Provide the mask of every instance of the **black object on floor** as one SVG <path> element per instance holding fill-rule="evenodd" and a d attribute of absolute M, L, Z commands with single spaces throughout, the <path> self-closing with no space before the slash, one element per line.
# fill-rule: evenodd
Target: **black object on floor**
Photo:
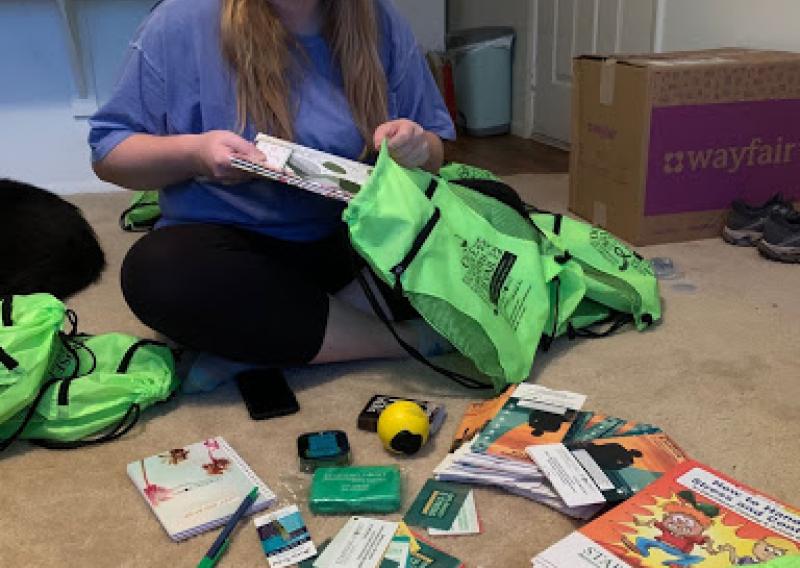
<path fill-rule="evenodd" d="M 235 378 L 240 392 L 250 415 L 253 420 L 262 420 L 296 413 L 299 409 L 298 403 L 281 370 L 276 368 L 258 368 L 240 372 Z"/>
<path fill-rule="evenodd" d="M 0 179 L 0 242 L 4 243 L 0 257 L 0 295 L 47 292 L 61 299 L 66 298 L 96 282 L 106 265 L 105 257 L 94 232 L 77 207 L 54 194 L 38 187 L 7 179 Z"/>

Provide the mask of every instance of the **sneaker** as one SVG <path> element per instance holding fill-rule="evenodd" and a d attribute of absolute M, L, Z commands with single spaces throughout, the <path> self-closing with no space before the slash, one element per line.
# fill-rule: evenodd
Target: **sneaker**
<path fill-rule="evenodd" d="M 794 211 L 793 204 L 785 199 L 779 193 L 761 206 L 753 206 L 746 203 L 742 200 L 733 201 L 722 235 L 725 241 L 736 246 L 754 246 L 763 236 L 765 224 L 772 214 L 785 215 Z"/>
<path fill-rule="evenodd" d="M 763 237 L 757 244 L 760 253 L 770 259 L 790 263 L 800 263 L 800 213 L 795 211 L 783 215 L 773 214 L 765 225 Z"/>

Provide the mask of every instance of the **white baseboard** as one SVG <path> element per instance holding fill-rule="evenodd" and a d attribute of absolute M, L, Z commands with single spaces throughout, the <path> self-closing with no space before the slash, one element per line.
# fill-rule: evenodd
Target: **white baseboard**
<path fill-rule="evenodd" d="M 511 134 L 520 137 L 525 138 L 529 138 L 531 134 L 526 125 L 526 121 L 522 120 L 513 120 L 511 124 Z"/>
<path fill-rule="evenodd" d="M 571 147 L 571 143 L 560 140 L 541 134 L 536 133 L 532 133 L 529 138 L 535 141 L 546 145 L 555 147 L 566 151 L 570 151 Z"/>
<path fill-rule="evenodd" d="M 118 186 L 99 180 L 94 181 L 63 183 L 46 183 L 41 185 L 41 187 L 59 195 L 69 195 L 87 193 L 98 193 L 121 192 L 126 190 Z"/>

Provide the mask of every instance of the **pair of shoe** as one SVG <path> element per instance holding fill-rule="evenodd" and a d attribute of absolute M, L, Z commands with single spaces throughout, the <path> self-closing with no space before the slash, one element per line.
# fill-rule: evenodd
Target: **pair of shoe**
<path fill-rule="evenodd" d="M 777 194 L 761 206 L 752 206 L 739 199 L 733 202 L 722 235 L 726 242 L 739 246 L 756 246 L 761 254 L 770 259 L 790 263 L 800 263 L 800 212 L 794 209 L 792 203 Z"/>

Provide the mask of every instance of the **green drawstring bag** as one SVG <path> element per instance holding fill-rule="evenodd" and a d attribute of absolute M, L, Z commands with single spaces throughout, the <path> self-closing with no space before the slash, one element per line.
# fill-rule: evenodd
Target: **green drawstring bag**
<path fill-rule="evenodd" d="M 72 448 L 109 441 L 118 438 L 128 432 L 138 420 L 140 412 L 158 402 L 168 399 L 178 386 L 172 352 L 164 343 L 151 340 L 143 340 L 124 334 L 110 333 L 96 336 L 64 336 L 62 348 L 50 369 L 48 380 L 42 384 L 37 396 L 30 406 L 0 426 L 0 448 L 6 447 L 17 438 L 27 439 L 42 446 L 54 448 Z"/>
<path fill-rule="evenodd" d="M 121 214 L 119 221 L 122 229 L 129 232 L 143 232 L 151 230 L 160 218 L 161 214 L 159 203 L 159 191 L 138 191 L 134 196 L 129 207 Z"/>
<path fill-rule="evenodd" d="M 370 179 L 350 202 L 343 215 L 355 250 L 366 260 L 377 276 L 403 294 L 431 326 L 448 339 L 485 374 L 490 377 L 496 390 L 527 379 L 550 307 L 535 230 L 518 212 L 501 202 L 422 171 L 405 169 L 393 162 L 384 146 Z"/>
<path fill-rule="evenodd" d="M 61 301 L 49 294 L 32 294 L 28 295 L 5 296 L 0 299 L 0 424 L 4 423 L 31 403 L 35 398 L 53 359 L 60 331 L 65 319 L 66 309 Z"/>
<path fill-rule="evenodd" d="M 533 213 L 530 217 L 549 244 L 543 247 L 557 262 L 573 268 L 580 267 L 584 277 L 586 297 L 619 313 L 631 314 L 637 328 L 643 330 L 661 318 L 661 305 L 658 284 L 650 263 L 606 231 L 588 224 L 558 214 L 544 213 Z"/>

